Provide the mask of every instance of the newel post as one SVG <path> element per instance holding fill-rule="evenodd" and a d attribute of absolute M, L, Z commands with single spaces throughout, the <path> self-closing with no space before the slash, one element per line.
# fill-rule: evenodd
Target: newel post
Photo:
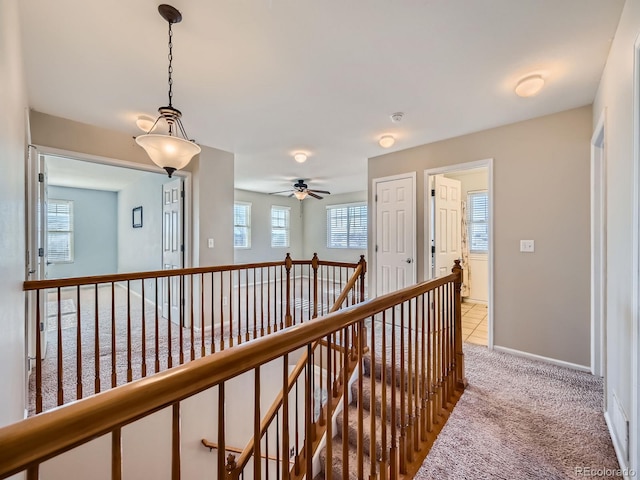
<path fill-rule="evenodd" d="M 317 272 L 318 274 L 319 260 L 317 254 L 318 253 L 314 253 L 311 264 L 313 271 L 313 313 L 312 318 L 316 318 L 318 309 L 318 281 Z"/>
<path fill-rule="evenodd" d="M 292 260 L 288 252 L 285 259 L 286 281 L 286 303 L 285 322 L 285 326 L 288 327 L 292 325 L 291 306 L 291 276 Z"/>
<path fill-rule="evenodd" d="M 367 264 L 364 255 L 360 255 L 360 259 L 358 263 L 362 266 L 361 272 L 360 275 L 360 302 L 364 302 L 365 298 L 365 277 L 367 268 Z"/>
<path fill-rule="evenodd" d="M 457 275 L 456 279 L 454 282 L 455 325 L 454 326 L 456 362 L 455 366 L 456 370 L 455 374 L 456 378 L 457 388 L 464 389 L 468 383 L 465 376 L 464 363 L 464 356 L 462 344 L 462 315 L 461 304 L 462 298 L 461 294 L 463 279 L 463 269 L 460 264 L 460 260 L 455 260 L 455 264 L 451 272 Z"/>

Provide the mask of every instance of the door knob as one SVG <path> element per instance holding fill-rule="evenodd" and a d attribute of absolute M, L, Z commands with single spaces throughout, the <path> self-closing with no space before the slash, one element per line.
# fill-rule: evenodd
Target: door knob
<path fill-rule="evenodd" d="M 407 258 L 406 261 L 407 264 L 411 264 L 412 262 L 412 258 Z"/>

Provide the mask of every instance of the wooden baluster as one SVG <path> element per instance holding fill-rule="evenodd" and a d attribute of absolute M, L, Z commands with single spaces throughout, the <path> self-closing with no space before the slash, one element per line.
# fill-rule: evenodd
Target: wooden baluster
<path fill-rule="evenodd" d="M 349 347 L 349 329 L 345 328 L 343 331 L 343 340 L 342 344 L 345 351 L 343 357 L 342 370 L 343 406 L 344 404 L 343 413 L 342 444 L 342 466 L 343 480 L 349 480 L 349 446 L 348 423 L 349 425 L 348 414 L 349 410 L 348 405 L 349 391 L 348 393 L 349 373 L 349 365 L 350 355 L 346 354 Z"/>
<path fill-rule="evenodd" d="M 389 452 L 387 442 L 387 426 L 388 422 L 387 405 L 387 349 L 386 316 L 386 310 L 382 311 L 381 346 L 381 413 L 380 417 L 381 429 L 381 455 L 380 470 L 382 479 L 386 479 L 389 465 Z M 372 324 L 372 332 L 376 330 Z M 392 369 L 395 364 L 391 361 Z"/>
<path fill-rule="evenodd" d="M 38 480 L 39 478 L 39 464 L 29 466 L 26 472 L 26 480 Z"/>
<path fill-rule="evenodd" d="M 313 479 L 313 470 L 312 466 L 313 458 L 313 445 L 314 435 L 313 430 L 314 428 L 312 416 L 312 408 L 314 408 L 314 404 L 312 400 L 315 396 L 312 388 L 313 384 L 314 371 L 313 370 L 313 354 L 311 344 L 307 344 L 307 356 L 305 390 L 305 440 L 304 444 L 305 450 L 304 454 L 306 462 L 306 478 Z"/>
<path fill-rule="evenodd" d="M 41 301 L 41 295 L 44 294 L 44 301 L 47 301 L 47 294 L 39 289 L 36 292 L 36 307 L 35 324 L 34 328 L 36 344 L 35 347 L 36 362 L 35 367 L 36 381 L 36 392 L 35 409 L 36 413 L 41 413 L 43 409 L 42 384 L 42 342 L 41 337 L 47 333 L 43 328 L 44 324 L 40 305 Z"/>
<path fill-rule="evenodd" d="M 441 285 L 437 290 L 438 292 L 438 307 L 437 311 L 438 317 L 438 333 L 437 337 L 439 346 L 438 347 L 437 360 L 439 368 L 438 371 L 438 416 L 442 417 L 443 413 L 442 411 L 444 407 L 444 382 L 443 384 L 444 376 L 444 323 L 443 312 L 444 308 L 443 301 L 443 290 Z"/>
<path fill-rule="evenodd" d="M 299 388 L 299 382 L 296 378 L 295 385 L 295 467 L 294 472 L 296 476 L 300 475 L 300 460 L 299 456 L 300 452 L 299 443 L 299 396 L 298 392 Z"/>
<path fill-rule="evenodd" d="M 332 369 L 332 357 L 331 350 L 334 348 L 332 342 L 333 335 L 329 334 L 327 337 L 327 374 L 326 379 L 327 401 L 327 411 L 326 434 L 325 436 L 326 440 L 325 475 L 325 480 L 332 480 L 333 436 L 332 407 L 334 395 L 333 385 L 335 377 L 331 375 Z"/>
<path fill-rule="evenodd" d="M 167 291 L 168 313 L 167 329 L 168 343 L 168 354 L 167 352 L 168 360 L 168 368 L 172 368 L 173 364 L 172 351 L 172 314 L 171 291 L 172 281 L 171 277 L 166 277 Z"/>
<path fill-rule="evenodd" d="M 427 294 L 420 295 L 420 303 L 421 307 L 420 311 L 421 333 L 420 337 L 421 347 L 421 366 L 420 375 L 421 379 L 420 386 L 421 399 L 420 412 L 420 438 L 422 442 L 427 442 L 427 412 L 428 390 L 427 377 L 426 373 L 427 367 L 426 361 L 427 361 L 426 343 L 428 332 L 426 328 L 425 315 L 425 297 Z"/>
<path fill-rule="evenodd" d="M 282 449 L 283 453 L 282 464 L 282 476 L 283 480 L 289 480 L 289 460 L 290 456 L 289 449 L 289 395 L 288 378 L 289 374 L 288 369 L 288 354 L 283 355 L 283 366 L 282 389 L 283 394 L 282 413 L 283 430 L 282 439 Z"/>
<path fill-rule="evenodd" d="M 433 330 L 432 326 L 433 320 L 433 310 L 432 305 L 433 299 L 432 290 L 427 293 L 427 313 L 426 356 L 427 360 L 426 369 L 426 379 L 428 391 L 427 398 L 427 413 L 426 422 L 427 432 L 432 432 L 433 418 L 434 385 L 433 382 Z"/>
<path fill-rule="evenodd" d="M 112 443 L 111 452 L 112 456 L 111 469 L 111 476 L 112 480 L 122 480 L 122 455 L 121 432 L 121 428 L 117 427 L 112 431 L 111 435 Z"/>
<path fill-rule="evenodd" d="M 320 388 L 319 409 L 319 416 L 318 421 L 319 425 L 324 426 L 326 423 L 326 414 L 329 414 L 329 406 L 331 402 L 331 397 L 327 395 L 327 411 L 323 408 L 322 397 L 322 389 L 324 377 L 326 371 L 326 376 L 330 376 L 330 371 L 324 369 L 324 349 L 322 345 L 318 345 L 319 354 L 320 376 L 320 380 L 319 384 Z M 326 353 L 329 355 L 329 352 Z M 314 396 L 315 399 L 315 393 Z"/>
<path fill-rule="evenodd" d="M 456 260 L 452 271 L 458 275 L 458 277 L 454 284 L 455 306 L 455 332 L 456 378 L 457 388 L 464 389 L 467 385 L 467 381 L 465 377 L 464 360 L 464 356 L 462 342 L 462 326 L 461 322 L 462 318 L 461 303 L 461 294 L 463 271 L 459 260 Z"/>
<path fill-rule="evenodd" d="M 337 346 L 338 340 L 338 334 L 339 333 L 335 332 L 332 334 L 333 338 L 333 343 L 334 347 L 328 353 L 329 355 L 333 355 L 333 372 L 332 376 L 333 386 L 333 395 L 336 399 L 339 395 L 339 381 L 338 370 L 339 366 L 338 357 L 338 350 Z"/>
<path fill-rule="evenodd" d="M 175 402 L 172 407 L 172 452 L 171 465 L 172 475 L 171 473 L 172 480 L 180 480 L 181 472 L 181 449 L 180 426 L 180 402 Z"/>
<path fill-rule="evenodd" d="M 93 288 L 94 296 L 94 309 L 93 313 L 94 331 L 93 345 L 94 365 L 94 370 L 95 376 L 93 382 L 93 389 L 94 393 L 100 393 L 100 322 L 98 306 L 98 284 L 96 283 Z"/>
<path fill-rule="evenodd" d="M 367 266 L 364 255 L 360 255 L 360 259 L 359 263 L 362 267 L 360 275 L 360 302 L 364 302 L 365 298 L 365 278 Z"/>
<path fill-rule="evenodd" d="M 205 296 L 204 292 L 205 288 L 205 274 L 201 272 L 200 277 L 200 291 L 201 295 L 200 300 L 200 312 L 201 320 L 200 324 L 201 338 L 201 357 L 206 356 L 205 326 Z M 211 300 L 211 317 L 212 321 L 211 330 L 211 353 L 213 353 L 213 339 L 214 335 L 213 322 L 213 271 L 212 276 L 211 282 L 212 286 L 211 291 L 212 295 Z"/>
<path fill-rule="evenodd" d="M 312 318 L 316 318 L 318 315 L 318 272 L 319 262 L 318 258 L 317 253 L 314 253 L 311 266 L 313 270 L 313 309 Z"/>
<path fill-rule="evenodd" d="M 453 375 L 454 371 L 453 364 L 453 352 L 454 348 L 453 339 L 453 291 L 452 284 L 448 283 L 446 286 L 448 307 L 447 312 L 447 390 L 448 391 L 447 398 L 449 402 L 453 394 Z"/>
<path fill-rule="evenodd" d="M 155 313 L 154 317 L 155 325 L 155 340 L 154 338 L 155 346 L 155 357 L 154 372 L 158 373 L 160 369 L 159 344 L 159 314 L 161 306 L 159 304 L 159 296 L 158 294 L 159 280 L 156 276 L 155 281 L 154 302 L 154 309 Z"/>
<path fill-rule="evenodd" d="M 181 366 L 184 362 L 184 328 L 185 324 L 184 313 L 185 298 L 184 289 L 184 280 L 185 280 L 183 275 L 179 275 L 179 300 L 178 304 L 179 318 L 179 322 L 177 327 L 179 334 L 179 363 Z"/>
<path fill-rule="evenodd" d="M 245 341 L 249 341 L 250 337 L 249 330 L 250 329 L 249 324 L 249 270 L 245 268 L 245 306 L 244 310 L 245 318 Z"/>
<path fill-rule="evenodd" d="M 295 325 L 296 323 L 296 312 L 297 314 L 296 302 L 297 298 L 296 293 L 296 277 L 295 270 L 296 272 L 296 267 L 294 264 L 292 267 L 293 274 L 292 277 L 292 294 L 290 298 L 290 302 L 292 306 L 292 324 Z"/>
<path fill-rule="evenodd" d="M 396 380 L 397 372 L 396 364 L 397 360 L 396 349 L 396 310 L 393 306 L 391 309 L 392 315 L 391 338 L 390 336 L 391 346 L 391 357 L 390 361 L 391 369 L 391 413 L 390 411 L 391 423 L 390 468 L 390 476 L 391 480 L 396 480 L 399 474 L 397 436 L 397 421 L 398 417 L 397 402 L 397 389 L 398 385 Z"/>
<path fill-rule="evenodd" d="M 145 378 L 147 373 L 146 360 L 146 312 L 145 289 L 145 281 L 143 278 L 141 281 L 141 291 L 142 299 L 141 297 L 142 309 L 142 325 L 141 336 L 142 346 L 141 357 L 142 362 L 141 369 L 141 376 Z"/>
<path fill-rule="evenodd" d="M 272 314 L 271 301 L 271 275 L 272 267 L 267 267 L 267 305 L 266 309 L 267 313 L 267 334 L 270 334 L 272 331 L 272 319 L 271 312 Z M 274 302 L 274 308 L 275 306 L 275 300 Z M 274 313 L 274 319 L 275 317 L 275 311 Z"/>
<path fill-rule="evenodd" d="M 265 336 L 265 323 L 264 308 L 265 304 L 264 297 L 264 269 L 262 266 L 260 269 L 260 309 L 261 331 L 260 336 Z M 268 266 L 267 269 L 268 271 Z"/>
<path fill-rule="evenodd" d="M 256 273 L 256 269 L 254 266 L 253 271 L 253 316 L 252 320 L 253 326 L 253 339 L 257 338 L 257 292 Z"/>
<path fill-rule="evenodd" d="M 225 321 L 224 312 L 224 274 L 220 271 L 220 291 L 219 302 L 220 324 L 220 330 L 219 349 L 220 351 L 224 350 L 224 339 L 225 335 L 224 330 L 224 319 Z M 214 324 L 213 321 L 213 314 L 212 317 L 212 333 Z M 229 309 L 231 304 L 230 297 L 229 298 Z M 212 286 L 213 284 L 213 272 L 212 274 Z M 213 300 L 213 290 L 212 292 L 212 302 Z M 213 343 L 213 336 L 212 341 Z"/>
<path fill-rule="evenodd" d="M 405 314 L 404 303 L 400 303 L 400 339 L 399 366 L 400 380 L 399 384 L 400 392 L 400 428 L 399 447 L 400 473 L 405 474 L 407 470 L 406 454 L 407 450 L 407 446 L 406 442 L 407 438 L 406 399 L 406 384 L 405 361 Z"/>
<path fill-rule="evenodd" d="M 261 471 L 262 458 L 261 457 L 261 417 L 260 410 L 261 412 L 260 403 L 260 368 L 259 366 L 254 369 L 254 425 L 253 444 L 254 448 L 253 452 L 254 464 L 254 478 L 258 479 L 262 478 Z"/>
<path fill-rule="evenodd" d="M 233 272 L 229 270 L 229 294 L 228 298 L 229 310 L 229 346 L 232 347 L 233 345 L 233 284 Z M 225 342 L 223 336 L 221 339 L 221 350 L 224 349 Z M 221 298 L 221 302 L 223 301 Z"/>
<path fill-rule="evenodd" d="M 265 431 L 265 455 L 264 453 L 265 459 L 265 476 L 266 480 L 269 480 L 269 442 L 268 438 L 269 426 Z M 276 418 L 276 423 L 277 421 L 277 416 Z"/>
<path fill-rule="evenodd" d="M 215 272 L 211 272 L 210 306 L 211 328 L 210 351 L 211 354 L 215 353 L 216 349 L 215 344 L 215 283 Z M 220 324 L 220 333 L 222 337 L 223 325 L 223 318 L 221 315 Z M 221 295 L 220 302 L 222 305 L 222 272 L 220 272 Z"/>
<path fill-rule="evenodd" d="M 217 466 L 218 473 L 217 478 L 222 479 L 227 478 L 227 472 L 225 466 L 225 455 L 226 451 L 225 436 L 225 383 L 223 382 L 218 385 L 218 426 L 217 441 L 218 445 Z"/>
<path fill-rule="evenodd" d="M 127 280 L 127 329 L 126 333 L 127 337 L 127 382 L 132 382 L 132 357 L 131 326 L 131 322 L 130 291 L 130 282 L 131 281 Z"/>
<path fill-rule="evenodd" d="M 413 380 L 412 357 L 413 353 L 412 338 L 412 332 L 413 328 L 412 321 L 412 312 L 413 314 L 411 299 L 405 303 L 407 303 L 408 316 L 407 326 L 407 363 L 406 361 L 407 371 L 406 386 L 403 386 L 403 390 L 406 388 L 407 394 L 407 416 L 405 421 L 407 434 L 405 455 L 409 464 L 413 461 L 413 446 L 412 442 L 413 436 Z"/>
<path fill-rule="evenodd" d="M 417 297 L 412 300 L 414 304 L 412 323 L 412 327 L 414 334 L 414 353 L 413 357 L 414 363 L 413 376 L 414 406 L 413 410 L 414 414 L 413 421 L 413 445 L 415 453 L 420 451 L 420 423 L 421 419 L 420 410 L 420 400 L 422 396 L 423 389 L 419 380 L 420 353 L 419 344 L 419 339 L 420 335 L 423 331 L 418 328 L 419 308 L 418 298 Z"/>
<path fill-rule="evenodd" d="M 64 375 L 63 368 L 63 359 L 62 336 L 62 332 L 61 297 L 61 289 L 59 286 L 57 289 L 57 363 L 58 379 L 57 404 L 61 406 L 64 402 L 64 396 L 63 379 Z"/>
<path fill-rule="evenodd" d="M 377 432 L 376 423 L 376 370 L 377 363 L 376 360 L 375 337 L 375 317 L 371 315 L 370 340 L 369 352 L 370 366 L 370 370 L 369 374 L 370 382 L 370 403 L 369 407 L 370 417 L 370 445 L 369 449 L 370 463 L 370 480 L 377 478 L 376 471 L 376 460 L 377 456 L 376 449 Z M 386 402 L 386 399 L 381 399 L 382 403 Z"/>
<path fill-rule="evenodd" d="M 363 413 L 364 407 L 363 393 L 364 385 L 364 371 L 363 352 L 364 340 L 363 336 L 364 328 L 364 321 L 360 320 L 357 326 L 358 333 L 354 339 L 357 343 L 358 380 L 357 409 L 358 413 L 357 442 L 357 449 L 358 463 L 357 468 L 358 474 L 358 478 L 364 478 L 364 417 Z M 370 435 L 375 445 L 375 430 L 371 430 Z M 375 449 L 370 451 L 372 459 L 375 456 Z M 371 417 L 375 416 L 372 410 Z"/>
<path fill-rule="evenodd" d="M 79 401 L 83 396 L 82 373 L 82 343 L 81 320 L 81 311 L 80 288 L 79 284 L 76 288 L 76 301 L 77 305 L 76 310 L 76 397 Z"/>
<path fill-rule="evenodd" d="M 190 281 L 190 311 L 189 324 L 188 322 L 190 333 L 190 349 L 189 353 L 191 362 L 195 359 L 195 342 L 194 331 L 195 325 L 194 302 L 194 287 L 193 274 L 189 275 Z M 201 337 L 205 338 L 204 337 L 204 331 L 201 331 Z M 186 325 L 186 319 L 185 322 Z"/>

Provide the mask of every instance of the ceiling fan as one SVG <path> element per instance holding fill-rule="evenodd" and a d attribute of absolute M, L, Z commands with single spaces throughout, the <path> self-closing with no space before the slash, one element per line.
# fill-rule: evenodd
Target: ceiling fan
<path fill-rule="evenodd" d="M 269 194 L 279 194 L 289 192 L 291 192 L 289 197 L 295 196 L 299 200 L 304 200 L 308 196 L 318 199 L 324 198 L 318 194 L 330 195 L 329 191 L 309 189 L 307 185 L 303 179 L 299 179 L 297 183 L 293 184 L 293 188 L 287 190 L 276 192 L 272 192 Z"/>

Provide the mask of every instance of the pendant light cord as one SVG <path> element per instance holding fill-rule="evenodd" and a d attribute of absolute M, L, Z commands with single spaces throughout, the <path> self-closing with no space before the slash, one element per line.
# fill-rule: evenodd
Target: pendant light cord
<path fill-rule="evenodd" d="M 172 46 L 173 48 L 172 39 L 172 23 L 168 21 L 169 25 L 169 40 L 168 44 L 169 50 L 168 58 L 169 62 L 168 69 L 168 84 L 169 88 L 168 93 L 169 103 L 169 107 L 172 107 L 172 96 L 173 98 L 172 87 L 173 83 L 172 76 L 173 69 L 172 64 L 173 57 L 172 52 Z"/>

